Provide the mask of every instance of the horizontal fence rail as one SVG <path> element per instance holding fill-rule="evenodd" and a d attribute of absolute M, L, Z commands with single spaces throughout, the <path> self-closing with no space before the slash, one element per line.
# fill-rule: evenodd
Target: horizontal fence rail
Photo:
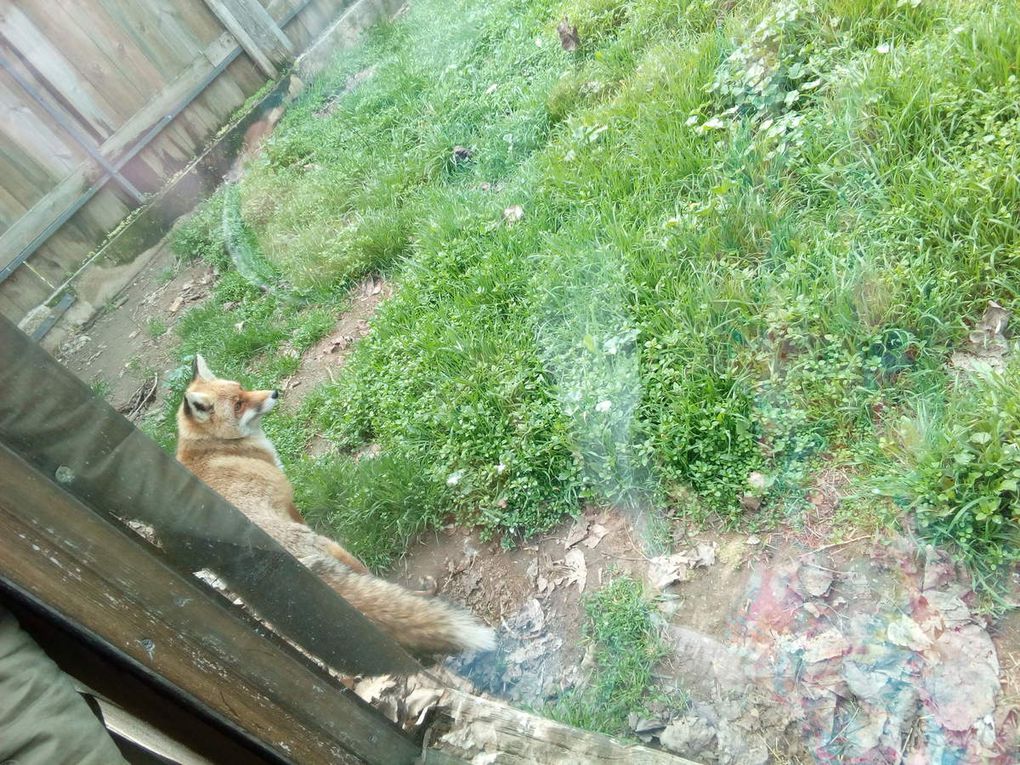
<path fill-rule="evenodd" d="M 17 322 L 50 297 L 120 223 L 189 164 L 238 108 L 269 79 L 275 79 L 350 6 L 353 0 L 77 0 L 69 4 L 51 0 L 22 0 L 0 4 L 0 314 Z"/>

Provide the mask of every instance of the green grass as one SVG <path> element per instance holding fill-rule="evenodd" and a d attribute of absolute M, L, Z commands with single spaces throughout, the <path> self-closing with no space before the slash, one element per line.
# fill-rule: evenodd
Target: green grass
<path fill-rule="evenodd" d="M 885 496 L 919 513 L 924 531 L 968 557 L 1004 561 L 1016 555 L 997 536 L 1014 530 L 1015 494 L 978 481 L 974 490 L 999 521 L 968 526 L 981 542 L 925 518 L 962 511 L 960 496 L 931 503 L 928 479 L 867 491 L 889 466 L 882 444 L 891 423 L 919 412 L 962 411 L 982 400 L 977 387 L 956 384 L 945 363 L 990 299 L 1014 309 L 1020 280 L 1020 82 L 1020 2 L 849 0 L 724 2 L 647 0 L 417 0 L 403 18 L 339 57 L 290 109 L 245 178 L 219 193 L 177 232 L 177 252 L 205 258 L 225 273 L 213 301 L 180 321 L 181 357 L 202 350 L 224 374 L 273 385 L 295 365 L 288 353 L 324 331 L 350 283 L 367 272 L 385 272 L 400 285 L 338 378 L 297 415 L 266 423 L 290 444 L 283 456 L 322 523 L 378 564 L 393 558 L 410 532 L 452 515 L 509 541 L 549 528 L 586 499 L 657 506 L 675 515 L 757 526 L 799 516 L 814 471 L 838 458 L 852 467 L 861 517 L 886 517 Z M 970 446 L 976 418 L 933 420 L 939 455 Z M 763 472 L 770 484 L 763 510 L 749 519 L 738 503 L 752 471 Z M 314 433 L 325 433 L 339 449 L 315 465 L 303 464 L 300 446 Z M 564 14 L 577 25 L 582 46 L 574 55 L 560 49 L 554 26 Z M 353 462 L 344 454 L 370 441 L 380 445 L 387 463 Z M 912 451 L 903 470 L 925 472 L 938 458 Z M 507 223 L 502 212 L 514 204 L 525 210 L 522 220 Z M 349 77 L 370 67 L 372 74 L 347 93 Z M 468 161 L 453 161 L 455 145 L 471 149 Z"/>
<path fill-rule="evenodd" d="M 154 339 L 160 337 L 166 333 L 168 328 L 165 322 L 157 317 L 150 317 L 146 323 L 146 329 L 149 335 Z"/>
<path fill-rule="evenodd" d="M 1017 500 L 1020 488 L 1020 366 L 1015 359 L 1003 374 L 986 374 L 952 392 L 946 401 L 933 410 L 923 398 L 917 401 L 913 414 L 891 424 L 882 444 L 893 460 L 876 465 L 879 489 L 902 500 L 916 514 L 921 531 L 937 543 L 954 545 L 971 564 L 978 590 L 990 599 L 992 607 L 1002 607 L 1007 589 L 995 574 L 1001 565 L 1015 562 L 1020 541 L 1020 504 Z"/>
<path fill-rule="evenodd" d="M 614 735 L 622 735 L 628 733 L 627 717 L 632 713 L 639 713 L 650 703 L 649 690 L 653 685 L 652 669 L 667 652 L 652 623 L 653 608 L 644 595 L 640 583 L 626 577 L 619 576 L 585 599 L 586 624 L 584 633 L 594 660 L 590 675 L 578 688 L 569 691 L 543 710 L 546 716 L 573 726 Z M 683 706 L 683 699 L 669 699 L 671 707 Z"/>
<path fill-rule="evenodd" d="M 99 398 L 106 399 L 109 397 L 111 388 L 110 384 L 107 380 L 96 377 L 89 385 L 90 388 L 95 396 Z"/>

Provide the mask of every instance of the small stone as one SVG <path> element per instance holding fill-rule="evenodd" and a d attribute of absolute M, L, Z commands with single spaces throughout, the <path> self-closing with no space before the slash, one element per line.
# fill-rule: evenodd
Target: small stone
<path fill-rule="evenodd" d="M 703 718 L 692 716 L 686 716 L 673 721 L 664 729 L 659 738 L 663 747 L 683 757 L 698 759 L 708 752 L 714 752 L 717 737 L 715 729 Z"/>
<path fill-rule="evenodd" d="M 832 572 L 814 565 L 806 564 L 798 571 L 798 578 L 805 593 L 811 596 L 820 598 L 825 596 L 828 592 L 833 582 L 834 577 Z"/>
<path fill-rule="evenodd" d="M 769 487 L 769 481 L 765 475 L 757 471 L 753 471 L 747 475 L 747 484 L 755 493 L 762 493 Z"/>
<path fill-rule="evenodd" d="M 762 502 L 759 497 L 750 494 L 746 494 L 741 497 L 740 502 L 742 508 L 746 511 L 751 512 L 755 512 L 760 509 Z"/>

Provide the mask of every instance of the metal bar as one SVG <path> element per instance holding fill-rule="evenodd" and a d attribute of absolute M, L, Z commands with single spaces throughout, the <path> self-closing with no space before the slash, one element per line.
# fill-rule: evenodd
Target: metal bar
<path fill-rule="evenodd" d="M 133 198 L 139 204 L 144 203 L 144 195 L 106 159 L 88 137 L 84 135 L 57 109 L 50 104 L 38 91 L 35 86 L 20 74 L 10 63 L 4 55 L 0 54 L 0 68 L 6 71 L 31 98 L 44 109 L 51 118 L 94 160 L 106 171 L 106 175 L 116 180 Z"/>
<path fill-rule="evenodd" d="M 239 45 L 217 65 L 187 94 L 143 136 L 120 159 L 113 163 L 118 170 L 141 151 L 162 131 L 163 127 L 174 119 L 208 88 L 211 83 L 244 51 Z M 71 204 L 62 212 L 9 263 L 0 269 L 0 284 L 4 281 L 94 196 L 110 177 L 105 173 L 98 178 Z M 310 4 L 311 0 L 304 0 L 281 18 L 280 25 L 285 26 Z"/>

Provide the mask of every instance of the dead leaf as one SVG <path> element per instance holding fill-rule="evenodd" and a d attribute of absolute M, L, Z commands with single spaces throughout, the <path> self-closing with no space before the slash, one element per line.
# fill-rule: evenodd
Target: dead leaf
<path fill-rule="evenodd" d="M 544 630 L 546 620 L 542 604 L 535 598 L 530 598 L 506 623 L 506 627 L 514 637 L 522 638 L 539 634 Z"/>
<path fill-rule="evenodd" d="M 503 213 L 503 218 L 508 225 L 512 225 L 523 219 L 524 215 L 524 210 L 522 206 L 518 205 L 514 205 L 505 209 Z"/>
<path fill-rule="evenodd" d="M 813 597 L 824 597 L 828 592 L 832 584 L 834 577 L 832 572 L 806 562 L 798 571 L 798 579 L 805 593 Z"/>
<path fill-rule="evenodd" d="M 690 579 L 689 570 L 696 568 L 703 568 L 713 565 L 716 560 L 716 543 L 701 542 L 687 550 L 667 556 L 659 556 L 650 560 L 648 575 L 653 585 L 658 589 L 663 589 L 677 582 L 684 582 Z"/>
<path fill-rule="evenodd" d="M 676 583 L 688 581 L 690 577 L 688 565 L 683 557 L 675 554 L 668 556 L 659 556 L 649 561 L 648 576 L 655 588 L 662 590 Z"/>
<path fill-rule="evenodd" d="M 714 751 L 717 737 L 716 729 L 705 719 L 694 716 L 686 716 L 673 721 L 664 729 L 660 736 L 660 741 L 663 747 L 669 751 L 684 757 L 700 757 L 706 752 Z"/>
<path fill-rule="evenodd" d="M 716 561 L 716 554 L 717 544 L 714 542 L 709 543 L 703 542 L 699 542 L 693 549 L 686 554 L 691 566 L 697 568 L 712 566 Z"/>
<path fill-rule="evenodd" d="M 816 663 L 842 656 L 849 651 L 850 645 L 846 638 L 835 627 L 806 640 L 803 658 L 806 663 Z"/>
<path fill-rule="evenodd" d="M 473 152 L 468 148 L 457 144 L 452 151 L 452 159 L 455 164 L 460 164 L 469 160 L 472 156 Z"/>
<path fill-rule="evenodd" d="M 378 676 L 366 678 L 358 682 L 354 689 L 355 693 L 366 702 L 372 703 L 382 698 L 384 694 L 391 690 L 397 686 L 397 679 L 391 675 L 380 675 Z"/>
<path fill-rule="evenodd" d="M 887 638 L 889 642 L 921 653 L 932 646 L 932 641 L 915 621 L 906 615 L 902 615 L 897 619 L 891 622 L 887 628 Z"/>
<path fill-rule="evenodd" d="M 563 644 L 562 638 L 547 634 L 537 638 L 530 639 L 523 644 L 506 655 L 506 665 L 520 668 L 528 663 L 559 650 Z"/>
<path fill-rule="evenodd" d="M 934 646 L 940 660 L 932 669 L 926 684 L 934 707 L 934 717 L 945 728 L 955 731 L 968 731 L 984 717 L 994 712 L 996 698 L 999 692 L 999 666 L 994 645 L 986 631 L 977 625 L 966 625 L 958 631 L 947 631 L 940 636 Z"/>
<path fill-rule="evenodd" d="M 576 520 L 564 540 L 564 545 L 565 549 L 569 549 L 582 541 L 588 534 L 591 521 L 583 517 Z"/>
<path fill-rule="evenodd" d="M 568 551 L 564 559 L 568 572 L 566 579 L 568 585 L 575 582 L 577 583 L 579 592 L 583 593 L 586 585 L 587 575 L 587 568 L 584 553 L 580 550 L 575 548 Z"/>
<path fill-rule="evenodd" d="M 961 626 L 971 621 L 972 615 L 967 605 L 957 595 L 937 590 L 931 590 L 923 593 L 922 597 L 926 600 L 929 607 L 938 613 L 945 627 L 952 628 Z"/>
<path fill-rule="evenodd" d="M 407 719 L 414 720 L 416 726 L 423 724 L 425 718 L 430 710 L 435 707 L 442 695 L 442 690 L 435 688 L 416 688 L 409 693 L 404 701 Z"/>
<path fill-rule="evenodd" d="M 848 660 L 844 665 L 843 676 L 851 692 L 858 698 L 873 704 L 882 704 L 887 696 L 886 691 L 889 675 L 883 672 L 863 666 Z"/>
<path fill-rule="evenodd" d="M 859 761 L 860 756 L 871 751 L 880 744 L 889 716 L 886 712 L 880 709 L 872 710 L 869 716 L 863 716 L 859 719 L 853 720 L 848 726 L 845 734 L 848 741 L 855 749 Z"/>
<path fill-rule="evenodd" d="M 608 533 L 608 529 L 600 524 L 597 523 L 592 526 L 589 534 L 586 538 L 582 540 L 583 544 L 590 549 L 594 549 Z"/>
<path fill-rule="evenodd" d="M 168 311 L 172 314 L 176 313 L 181 307 L 184 301 L 184 296 L 178 295 L 171 304 Z"/>
<path fill-rule="evenodd" d="M 557 27 L 557 31 L 560 37 L 562 47 L 565 51 L 572 52 L 576 51 L 579 45 L 579 39 L 576 26 L 570 24 L 568 17 L 564 16 Z"/>

